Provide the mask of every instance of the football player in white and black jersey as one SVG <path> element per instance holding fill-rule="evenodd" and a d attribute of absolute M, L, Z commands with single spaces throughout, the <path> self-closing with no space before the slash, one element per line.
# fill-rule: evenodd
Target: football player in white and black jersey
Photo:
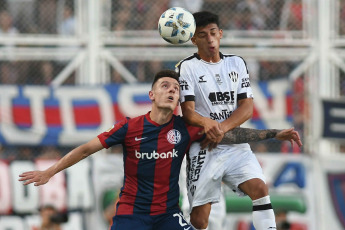
<path fill-rule="evenodd" d="M 193 44 L 197 46 L 197 53 L 180 61 L 175 67 L 180 76 L 180 99 L 183 116 L 186 121 L 192 125 L 203 127 L 207 137 L 201 144 L 196 143 L 192 144 L 187 161 L 187 182 L 188 196 L 191 208 L 190 219 L 193 226 L 197 229 L 206 229 L 211 208 L 211 204 L 219 202 L 221 194 L 221 183 L 223 182 L 240 196 L 247 195 L 252 199 L 253 207 L 253 222 L 256 230 L 276 229 L 275 217 L 262 169 L 251 149 L 249 144 L 222 145 L 221 139 L 226 132 L 239 126 L 251 117 L 253 112 L 253 94 L 250 85 L 248 70 L 245 62 L 240 56 L 222 54 L 219 49 L 223 32 L 220 28 L 218 16 L 206 11 L 193 13 L 196 23 L 196 31 L 191 40 Z"/>

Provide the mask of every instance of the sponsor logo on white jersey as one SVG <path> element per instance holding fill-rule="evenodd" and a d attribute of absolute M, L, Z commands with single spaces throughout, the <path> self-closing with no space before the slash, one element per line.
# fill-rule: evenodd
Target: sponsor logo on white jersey
<path fill-rule="evenodd" d="M 171 151 L 164 153 L 166 152 L 159 153 L 154 150 L 153 152 L 149 153 L 141 152 L 137 152 L 139 151 L 135 150 L 135 154 L 136 158 L 141 159 L 164 159 L 178 157 L 177 153 L 179 152 L 174 149 L 173 149 L 171 153 Z"/>
<path fill-rule="evenodd" d="M 189 87 L 187 81 L 183 80 L 179 81 L 179 82 L 181 90 L 189 90 Z"/>
<path fill-rule="evenodd" d="M 199 76 L 199 81 L 197 82 L 201 83 L 205 83 L 208 81 L 204 80 L 205 75 L 201 75 L 203 76 Z"/>

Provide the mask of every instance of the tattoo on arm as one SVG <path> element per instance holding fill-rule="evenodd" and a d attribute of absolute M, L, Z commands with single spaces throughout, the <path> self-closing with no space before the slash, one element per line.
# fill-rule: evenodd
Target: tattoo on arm
<path fill-rule="evenodd" d="M 242 143 L 255 142 L 273 138 L 276 136 L 279 131 L 280 130 L 272 129 L 260 130 L 256 129 L 240 128 L 234 128 L 224 134 L 224 137 L 220 143 L 221 144 L 237 144 Z"/>

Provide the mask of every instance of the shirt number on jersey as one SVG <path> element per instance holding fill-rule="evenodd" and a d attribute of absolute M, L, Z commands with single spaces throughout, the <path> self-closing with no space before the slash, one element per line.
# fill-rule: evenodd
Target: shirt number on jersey
<path fill-rule="evenodd" d="M 177 213 L 173 214 L 173 217 L 177 217 L 179 220 L 179 222 L 180 226 L 184 227 L 184 226 L 188 225 L 185 219 L 184 220 L 184 216 L 180 213 Z"/>

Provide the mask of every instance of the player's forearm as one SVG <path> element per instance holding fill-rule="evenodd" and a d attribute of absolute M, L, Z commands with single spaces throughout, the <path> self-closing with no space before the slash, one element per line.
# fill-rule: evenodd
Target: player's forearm
<path fill-rule="evenodd" d="M 55 164 L 51 167 L 47 169 L 47 172 L 52 176 L 61 171 L 73 165 L 87 157 L 103 148 L 98 138 L 96 137 L 84 144 L 79 146 L 71 151 L 66 155 L 62 158 Z"/>
<path fill-rule="evenodd" d="M 252 117 L 253 113 L 253 104 L 251 98 L 250 101 L 246 101 L 245 103 L 240 104 L 240 106 L 235 110 L 233 112 L 229 118 L 222 122 L 221 123 L 222 129 L 225 133 L 226 132 L 233 129 L 239 126 Z"/>
<path fill-rule="evenodd" d="M 273 138 L 275 138 L 277 134 L 280 130 L 272 129 L 261 130 L 245 128 L 234 128 L 224 134 L 224 137 L 220 143 L 221 144 L 238 144 L 242 143 L 255 142 Z"/>
<path fill-rule="evenodd" d="M 54 165 L 47 169 L 47 172 L 52 176 L 65 169 L 75 164 L 88 156 L 87 152 L 84 149 L 83 151 L 84 147 L 83 145 L 74 149 L 67 154 L 56 163 Z"/>

